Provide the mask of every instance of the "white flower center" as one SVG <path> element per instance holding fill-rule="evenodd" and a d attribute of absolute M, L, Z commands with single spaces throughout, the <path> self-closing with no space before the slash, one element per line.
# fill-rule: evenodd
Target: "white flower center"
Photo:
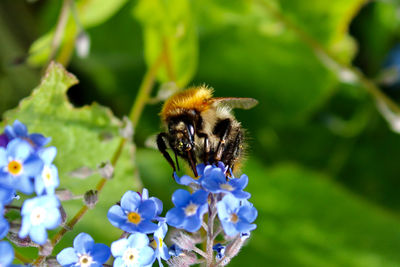
<path fill-rule="evenodd" d="M 187 216 L 191 216 L 195 214 L 196 214 L 198 207 L 196 204 L 192 203 L 188 205 L 185 209 L 185 215 Z"/>
<path fill-rule="evenodd" d="M 42 175 L 41 173 L 43 181 L 46 187 L 47 187 L 53 184 L 53 179 L 54 181 L 51 170 L 49 166 L 44 166 L 43 168 Z"/>
<path fill-rule="evenodd" d="M 83 254 L 79 255 L 78 253 L 79 261 L 77 262 L 78 266 L 85 267 L 89 267 L 94 263 L 93 259 L 90 255 L 86 254 Z"/>
<path fill-rule="evenodd" d="M 31 220 L 32 225 L 37 225 L 41 224 L 45 220 L 46 214 L 46 210 L 42 207 L 36 207 L 31 213 L 30 218 L 30 222 Z"/>
<path fill-rule="evenodd" d="M 220 187 L 221 189 L 229 191 L 233 191 L 235 189 L 229 184 L 221 184 Z"/>
<path fill-rule="evenodd" d="M 136 266 L 136 265 L 138 262 L 139 257 L 139 253 L 137 249 L 133 248 L 127 248 L 124 253 L 122 257 L 123 260 L 125 265 L 130 266 Z"/>

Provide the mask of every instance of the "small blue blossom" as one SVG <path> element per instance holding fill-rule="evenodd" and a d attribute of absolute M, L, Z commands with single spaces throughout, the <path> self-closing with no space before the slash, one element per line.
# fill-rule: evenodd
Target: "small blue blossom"
<path fill-rule="evenodd" d="M 33 182 L 31 178 L 35 176 L 42 171 L 43 163 L 38 156 L 36 156 L 31 145 L 27 142 L 18 138 L 9 142 L 6 149 L 0 147 L 0 187 L 12 188 L 20 191 L 26 194 L 31 194 L 33 191 Z"/>
<path fill-rule="evenodd" d="M 149 245 L 149 241 L 148 236 L 142 233 L 136 232 L 131 235 L 127 238 L 121 239 L 116 241 L 111 244 L 111 250 L 112 254 L 115 258 L 113 265 L 115 267 L 132 267 L 151 266 L 155 259 L 155 253 L 153 249 Z"/>
<path fill-rule="evenodd" d="M 161 213 L 162 209 L 162 204 L 160 208 L 160 201 L 158 199 L 154 198 L 143 199 L 139 193 L 131 191 L 127 191 L 121 199 L 120 205 L 115 205 L 110 208 L 108 212 L 107 216 L 112 225 L 130 233 L 139 232 L 149 234 L 147 233 L 152 233 L 158 228 L 157 224 L 153 223 L 152 220 L 155 220 L 157 216 Z"/>
<path fill-rule="evenodd" d="M 257 211 L 249 201 L 245 200 L 241 200 L 236 198 L 232 195 L 229 194 L 224 196 L 224 197 L 221 201 L 217 203 L 218 216 L 223 227 L 225 234 L 229 236 L 234 236 L 239 233 L 248 232 L 255 229 L 256 225 L 251 223 L 256 219 L 257 215 Z"/>
<path fill-rule="evenodd" d="M 225 173 L 220 167 L 214 167 L 212 168 L 206 169 L 204 174 L 205 176 L 201 183 L 203 188 L 213 193 L 229 193 L 233 194 L 236 198 L 243 199 L 247 199 L 251 196 L 249 192 L 244 192 L 243 189 L 247 186 L 248 182 L 248 177 L 244 174 L 239 178 L 232 178 L 227 181 Z"/>
<path fill-rule="evenodd" d="M 20 238 L 25 238 L 28 234 L 33 241 L 41 245 L 45 243 L 47 239 L 47 234 L 46 229 L 53 229 L 60 225 L 61 221 L 61 216 L 60 212 L 58 208 L 60 204 L 59 200 L 53 195 L 46 195 L 42 196 L 29 199 L 25 200 L 23 204 L 21 212 L 22 218 L 22 225 L 19 234 Z"/>
<path fill-rule="evenodd" d="M 22 123 L 17 120 L 13 122 L 13 126 L 6 126 L 5 130 L 5 134 L 6 134 L 9 140 L 11 140 L 17 138 L 23 139 L 27 141 L 34 146 L 35 149 L 40 148 L 44 146 L 49 143 L 51 139 L 47 138 L 40 134 L 35 133 L 31 134 L 28 134 L 28 131 L 26 126 Z"/>
<path fill-rule="evenodd" d="M 10 266 L 14 258 L 14 251 L 12 245 L 5 241 L 1 241 L 0 244 L 0 266 L 5 266 L 3 267 Z"/>
<path fill-rule="evenodd" d="M 169 255 L 172 256 L 178 256 L 182 254 L 182 250 L 178 245 L 174 244 L 170 246 L 169 249 Z"/>
<path fill-rule="evenodd" d="M 7 220 L 3 217 L 4 211 L 3 205 L 0 205 L 0 239 L 4 238 L 7 234 L 9 230 L 9 224 Z"/>
<path fill-rule="evenodd" d="M 87 267 L 101 267 L 107 261 L 111 254 L 110 249 L 107 245 L 99 243 L 95 243 L 92 237 L 85 233 L 81 233 L 75 237 L 73 244 L 73 248 L 69 247 L 62 250 L 56 257 L 59 264 L 63 266 L 72 267 L 76 266 Z"/>
<path fill-rule="evenodd" d="M 50 147 L 46 148 L 38 150 L 38 155 L 44 163 L 43 169 L 39 174 L 35 176 L 35 191 L 37 195 L 41 195 L 44 193 L 50 194 L 54 194 L 56 188 L 59 184 L 58 171 L 55 165 L 52 163 L 56 155 L 57 151 L 56 147 Z"/>
<path fill-rule="evenodd" d="M 158 260 L 159 266 L 163 266 L 160 259 L 167 260 L 170 258 L 168 248 L 164 242 L 164 239 L 168 230 L 168 226 L 165 222 L 161 222 L 158 224 L 159 228 L 154 232 L 153 238 L 154 236 L 154 239 L 151 245 L 155 250 L 155 256 Z"/>
<path fill-rule="evenodd" d="M 164 218 L 160 217 L 158 217 L 159 213 L 160 215 L 163 209 L 163 204 L 161 200 L 155 197 L 149 197 L 149 193 L 148 190 L 149 189 L 143 188 L 141 196 L 143 201 L 149 199 L 153 201 L 156 205 L 156 214 L 157 216 L 155 218 L 156 220 L 161 221 L 165 220 Z"/>
<path fill-rule="evenodd" d="M 218 243 L 217 244 L 213 246 L 213 250 L 217 252 L 216 259 L 218 260 L 222 259 L 225 254 L 225 252 L 226 246 L 221 245 L 223 244 Z"/>
<path fill-rule="evenodd" d="M 0 147 L 6 148 L 9 141 L 9 140 L 6 134 L 4 133 L 2 134 L 0 134 Z"/>
<path fill-rule="evenodd" d="M 181 189 L 177 189 L 174 193 L 172 197 L 172 201 L 176 207 L 168 211 L 166 215 L 166 219 L 168 224 L 177 228 L 185 229 L 190 232 L 195 232 L 201 227 L 201 223 L 203 216 L 207 211 L 208 207 L 207 198 L 208 200 L 208 192 L 201 190 L 197 191 L 191 195 L 188 191 Z"/>

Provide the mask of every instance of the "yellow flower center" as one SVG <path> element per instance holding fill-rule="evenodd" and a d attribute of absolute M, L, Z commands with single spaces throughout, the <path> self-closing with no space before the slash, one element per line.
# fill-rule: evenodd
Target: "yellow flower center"
<path fill-rule="evenodd" d="M 231 219 L 230 217 L 231 222 L 236 223 L 237 223 L 239 219 L 237 214 L 233 213 L 232 215 L 231 213 Z"/>
<path fill-rule="evenodd" d="M 8 163 L 8 172 L 15 176 L 19 175 L 22 171 L 22 165 L 19 161 L 15 160 L 13 160 Z"/>
<path fill-rule="evenodd" d="M 137 212 L 129 212 L 127 216 L 129 222 L 134 223 L 132 224 L 136 224 L 140 223 L 141 219 L 140 213 L 139 215 Z"/>
<path fill-rule="evenodd" d="M 196 204 L 190 203 L 192 204 L 190 204 L 185 208 L 185 212 L 186 216 L 191 216 L 195 214 L 196 214 L 198 207 Z"/>

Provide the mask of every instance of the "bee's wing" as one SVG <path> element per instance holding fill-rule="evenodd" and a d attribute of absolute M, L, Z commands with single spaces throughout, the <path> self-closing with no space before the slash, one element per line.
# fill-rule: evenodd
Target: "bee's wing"
<path fill-rule="evenodd" d="M 258 103 L 257 99 L 251 98 L 229 97 L 214 97 L 216 98 L 212 98 L 212 102 L 220 104 L 225 105 L 231 108 L 248 109 L 250 109 L 257 105 Z"/>

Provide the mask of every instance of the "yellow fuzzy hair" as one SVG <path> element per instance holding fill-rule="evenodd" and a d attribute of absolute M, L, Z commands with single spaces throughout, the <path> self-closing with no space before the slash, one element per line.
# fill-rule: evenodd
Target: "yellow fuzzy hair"
<path fill-rule="evenodd" d="M 209 101 L 212 97 L 213 90 L 204 86 L 199 86 L 201 87 L 196 87 L 185 90 L 177 93 L 170 97 L 164 104 L 162 110 L 160 114 L 163 121 L 166 121 L 167 118 L 171 116 L 178 115 L 187 110 L 193 109 L 201 112 L 209 108 Z"/>

